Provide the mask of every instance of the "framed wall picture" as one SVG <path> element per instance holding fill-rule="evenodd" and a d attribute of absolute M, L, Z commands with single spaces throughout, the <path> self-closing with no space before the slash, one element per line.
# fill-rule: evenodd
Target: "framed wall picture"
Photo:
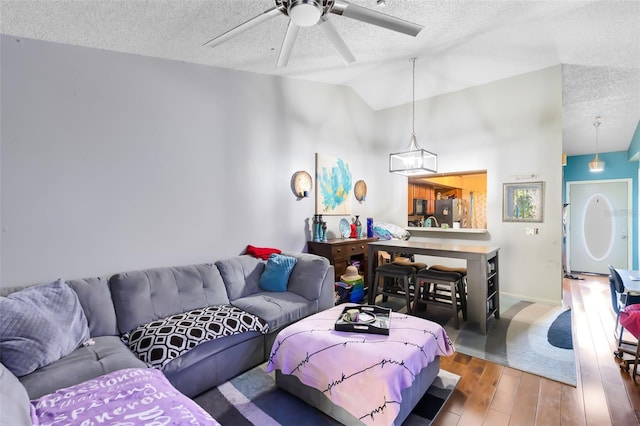
<path fill-rule="evenodd" d="M 351 215 L 351 191 L 353 187 L 351 169 L 349 162 L 340 158 L 323 155 L 316 153 L 316 214 L 331 215 Z"/>
<path fill-rule="evenodd" d="M 543 222 L 544 198 L 544 182 L 541 181 L 537 182 L 509 183 L 503 183 L 503 222 Z"/>

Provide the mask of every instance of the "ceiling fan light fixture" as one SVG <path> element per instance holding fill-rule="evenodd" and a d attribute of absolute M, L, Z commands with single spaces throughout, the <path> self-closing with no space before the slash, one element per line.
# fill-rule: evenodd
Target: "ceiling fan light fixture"
<path fill-rule="evenodd" d="M 295 24 L 299 26 L 306 27 L 315 25 L 319 20 L 322 15 L 323 10 L 321 2 L 317 0 L 292 0 L 288 9 L 288 15 Z"/>
<path fill-rule="evenodd" d="M 283 67 L 287 65 L 300 27 L 308 27 L 317 25 L 327 38 L 345 64 L 354 62 L 355 58 L 328 19 L 329 14 L 346 17 L 358 21 L 415 37 L 424 27 L 420 25 L 371 9 L 353 4 L 345 0 L 275 0 L 275 6 L 239 25 L 219 35 L 204 43 L 205 46 L 214 47 L 257 25 L 284 14 L 288 17 L 287 31 L 281 48 L 276 67 Z"/>
<path fill-rule="evenodd" d="M 596 116 L 593 125 L 596 130 L 596 150 L 594 159 L 589 163 L 589 168 L 590 172 L 594 173 L 598 173 L 603 171 L 605 166 L 605 162 L 599 159 L 598 150 L 598 130 L 601 123 L 600 116 Z"/>

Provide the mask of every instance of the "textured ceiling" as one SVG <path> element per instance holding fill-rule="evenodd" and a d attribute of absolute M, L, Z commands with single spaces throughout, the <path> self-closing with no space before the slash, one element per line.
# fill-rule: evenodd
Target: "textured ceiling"
<path fill-rule="evenodd" d="M 203 47 L 203 43 L 274 6 L 274 0 L 62 1 L 20 1 L 0 1 L 0 32 L 5 34 L 249 71 L 350 86 L 375 110 L 411 102 L 411 57 L 416 57 L 416 98 L 421 99 L 564 63 L 563 118 L 563 150 L 570 155 L 592 153 L 595 149 L 595 133 L 592 123 L 596 115 L 602 116 L 599 137 L 601 152 L 626 150 L 640 118 L 640 1 L 518 1 L 386 0 L 387 8 L 379 8 L 374 0 L 351 0 L 353 4 L 377 10 L 425 26 L 416 38 L 331 13 L 329 19 L 357 60 L 345 67 L 317 27 L 301 28 L 286 69 L 275 67 L 288 22 L 286 15 L 275 17 L 213 48 Z"/>

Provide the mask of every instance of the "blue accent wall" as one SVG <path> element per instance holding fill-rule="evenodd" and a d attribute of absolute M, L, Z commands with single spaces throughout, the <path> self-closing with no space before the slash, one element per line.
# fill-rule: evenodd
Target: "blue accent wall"
<path fill-rule="evenodd" d="M 632 239 L 632 251 L 633 269 L 638 269 L 638 213 L 637 209 L 638 205 L 638 175 L 639 161 L 629 161 L 631 149 L 628 151 L 612 152 L 599 154 L 599 158 L 605 162 L 605 168 L 603 172 L 597 173 L 590 173 L 588 164 L 594 158 L 594 154 L 575 156 L 569 156 L 567 159 L 567 164 L 564 168 L 563 183 L 563 202 L 566 202 L 566 182 L 585 181 L 612 179 L 632 179 L 632 235 L 628 236 Z M 633 140 L 640 137 L 637 129 Z"/>
<path fill-rule="evenodd" d="M 628 153 L 628 158 L 638 160 L 640 156 L 640 121 L 639 121 L 631 141 Z"/>

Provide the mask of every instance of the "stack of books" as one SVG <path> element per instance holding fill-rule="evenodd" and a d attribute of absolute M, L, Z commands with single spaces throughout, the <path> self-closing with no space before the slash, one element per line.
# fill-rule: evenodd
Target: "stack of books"
<path fill-rule="evenodd" d="M 360 303 L 364 301 L 364 281 L 362 277 L 354 281 L 346 281 L 342 280 L 335 283 L 336 292 L 338 293 L 338 304 L 345 303 L 345 302 Z"/>

